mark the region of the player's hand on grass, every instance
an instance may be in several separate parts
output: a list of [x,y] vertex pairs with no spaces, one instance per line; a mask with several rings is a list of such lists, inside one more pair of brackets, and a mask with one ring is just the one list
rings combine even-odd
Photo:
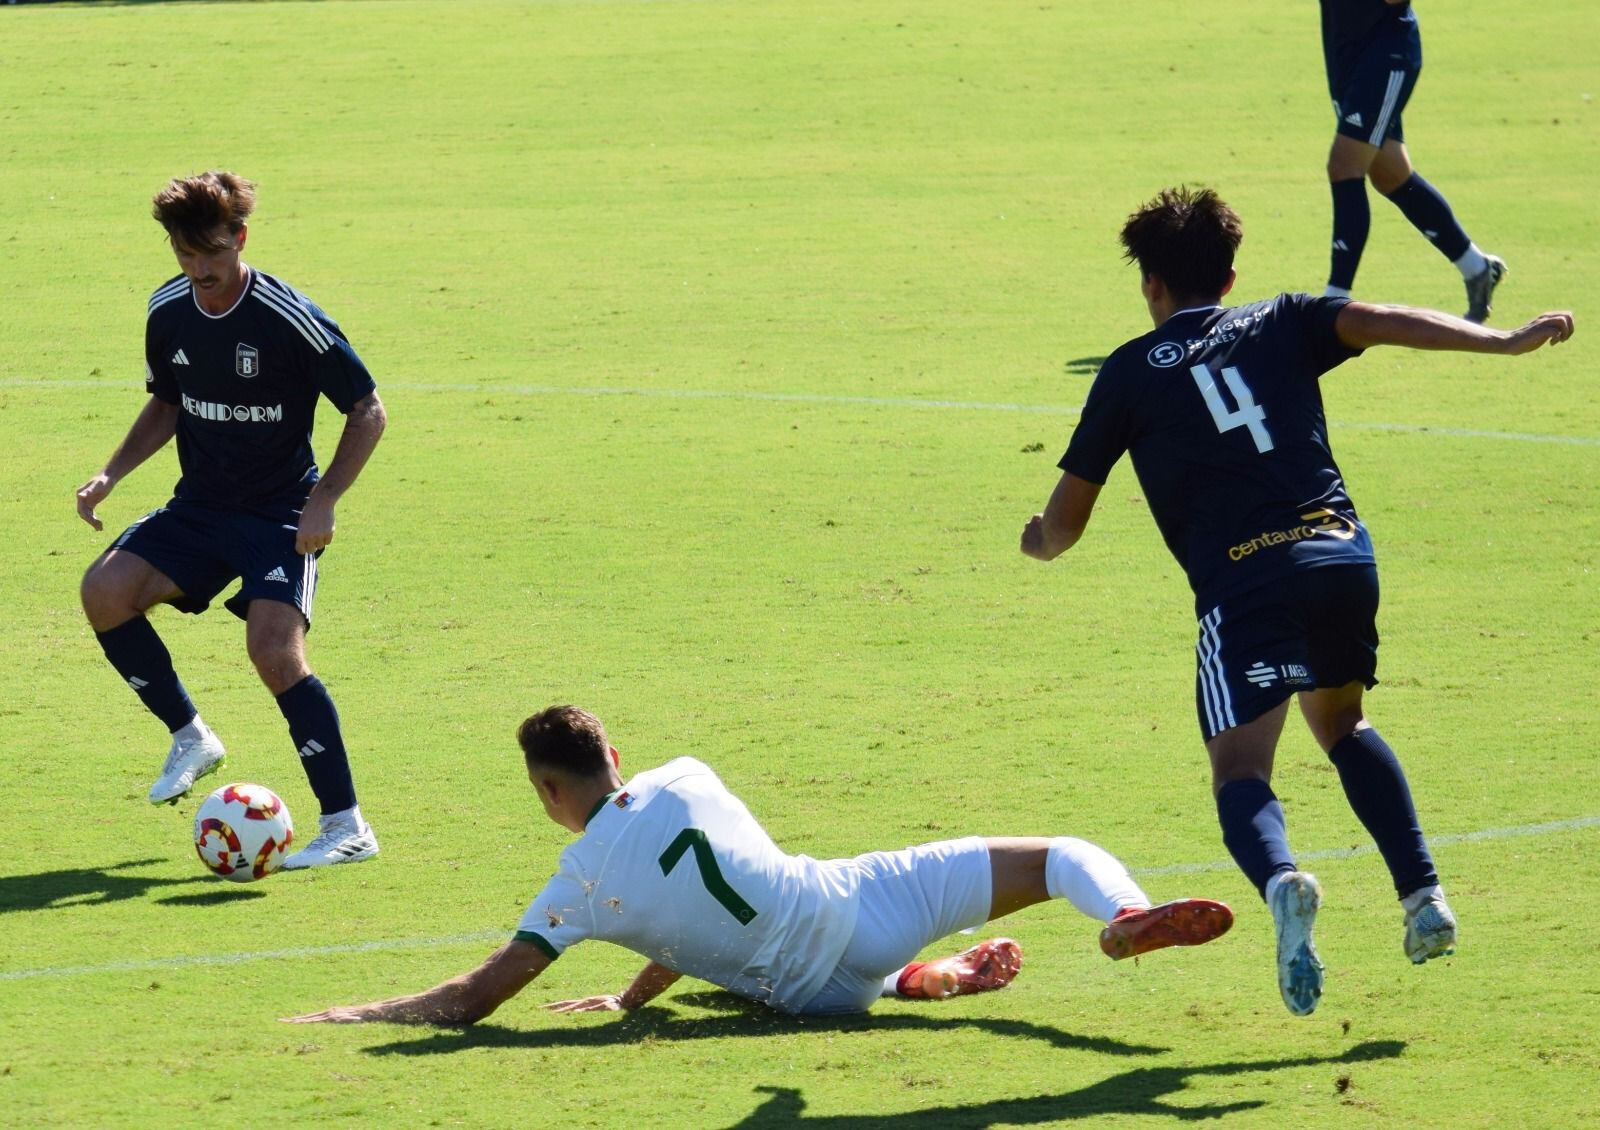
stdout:
[[281,1018],[285,1023],[316,1023],[321,1022],[344,1023],[359,1023],[370,1019],[363,1006],[338,1006],[317,1012],[293,1017]]
[[296,538],[296,552],[302,554],[314,553],[326,547],[333,539],[335,528],[334,504],[329,498],[314,489],[300,515]]
[[619,1011],[623,1010],[620,994],[606,994],[574,1000],[551,1002],[544,1005],[547,1010],[558,1012]]
[[93,477],[76,491],[76,503],[79,516],[95,530],[100,532],[103,528],[103,523],[96,514],[96,508],[111,492],[115,484],[103,471]]
[[1530,352],[1547,344],[1552,345],[1568,340],[1575,331],[1574,315],[1567,310],[1542,314],[1517,329],[1508,332],[1506,353],[1519,354]]

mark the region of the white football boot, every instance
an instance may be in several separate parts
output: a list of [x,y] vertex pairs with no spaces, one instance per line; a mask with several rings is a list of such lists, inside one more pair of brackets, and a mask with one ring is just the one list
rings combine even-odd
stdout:
[[282,870],[293,870],[367,860],[379,853],[379,844],[371,828],[361,816],[359,806],[341,812],[319,816],[319,834],[304,848],[285,859]]
[[1312,940],[1312,928],[1321,900],[1320,886],[1312,874],[1293,871],[1278,874],[1268,902],[1275,922],[1278,980],[1282,997],[1290,1012],[1300,1017],[1314,1012],[1323,987],[1324,973]]
[[225,765],[225,750],[219,738],[197,716],[191,723],[175,733],[160,776],[149,790],[148,798],[151,804],[174,804],[190,792],[195,782]]
[[1456,920],[1439,887],[1435,886],[1404,899],[1405,920],[1404,951],[1412,963],[1421,964],[1432,958],[1448,956],[1455,952],[1457,925]]

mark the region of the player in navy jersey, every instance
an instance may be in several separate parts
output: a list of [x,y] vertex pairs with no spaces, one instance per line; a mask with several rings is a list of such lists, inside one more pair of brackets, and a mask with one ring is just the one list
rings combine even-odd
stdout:
[[1439,312],[1292,293],[1228,309],[1219,304],[1234,284],[1233,257],[1243,234],[1237,215],[1210,190],[1169,189],[1129,218],[1121,234],[1128,258],[1140,266],[1142,292],[1156,329],[1121,346],[1102,364],[1060,467],[1064,471],[1043,513],[1031,517],[1021,537],[1022,552],[1050,561],[1078,542],[1112,466],[1128,452],[1160,533],[1190,579],[1199,624],[1196,708],[1212,767],[1214,795],[1226,847],[1274,915],[1280,990],[1292,1013],[1309,1014],[1321,993],[1323,971],[1310,936],[1321,890],[1313,877],[1295,868],[1281,807],[1270,786],[1274,751],[1294,695],[1310,730],[1335,765],[1351,807],[1377,843],[1405,910],[1404,952],[1415,963],[1453,952],[1456,932],[1398,760],[1364,715],[1363,693],[1376,684],[1378,583],[1372,546],[1331,453],[1318,382],[1323,374],[1375,344],[1514,355],[1566,340],[1574,330],[1571,313],[1546,313],[1514,331],[1497,331]]
[[1370,228],[1367,179],[1461,272],[1467,290],[1467,320],[1483,323],[1490,313],[1493,292],[1507,271],[1503,259],[1483,253],[1467,236],[1445,198],[1412,168],[1400,119],[1421,70],[1422,56],[1417,20],[1409,0],[1320,0],[1322,37],[1326,74],[1338,124],[1327,165],[1333,203],[1332,258],[1327,295],[1349,296]]
[[[173,735],[169,753],[149,796],[151,803],[175,803],[224,762],[224,746],[202,719],[174,670],[171,656],[145,614],[159,603],[197,614],[237,578],[242,584],[224,605],[246,622],[246,651],[282,712],[321,811],[319,836],[284,862],[287,869],[363,860],[378,853],[377,839],[360,813],[335,705],[304,657],[320,556],[335,534],[335,504],[360,475],[387,421],[373,379],[335,322],[292,287],[242,262],[256,186],[230,172],[212,172],[171,181],[152,201],[183,272],[152,293],[146,322],[146,403],[106,466],[77,491],[78,514],[96,530],[104,528],[95,510],[123,478],[176,437],[181,476],[168,503],[131,525],[88,569],[81,586],[82,605],[110,663]],[[320,476],[310,445],[318,397],[326,397],[347,419],[333,458]]]

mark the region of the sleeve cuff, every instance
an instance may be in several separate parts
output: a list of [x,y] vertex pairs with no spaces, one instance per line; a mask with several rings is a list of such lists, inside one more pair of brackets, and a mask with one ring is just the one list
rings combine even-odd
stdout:
[[523,942],[533,945],[544,953],[553,961],[560,957],[560,952],[553,947],[550,942],[540,935],[531,931],[519,930],[514,935],[514,940]]

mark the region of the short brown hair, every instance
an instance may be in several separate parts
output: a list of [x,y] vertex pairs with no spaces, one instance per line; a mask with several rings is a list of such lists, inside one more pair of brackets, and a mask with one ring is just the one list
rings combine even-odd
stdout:
[[580,777],[602,777],[610,765],[608,739],[603,725],[597,717],[575,706],[556,704],[522,721],[516,735],[530,771],[540,768],[555,769]]
[[1158,276],[1172,293],[1186,298],[1213,298],[1223,293],[1243,232],[1239,216],[1209,188],[1169,187],[1129,216],[1120,235],[1126,259],[1137,263],[1144,277]]
[[218,238],[218,229],[225,225],[230,236],[235,235],[242,229],[256,206],[255,183],[228,171],[209,171],[198,175],[171,179],[152,199],[152,214],[166,231],[173,244],[198,251],[219,251],[228,245]]

